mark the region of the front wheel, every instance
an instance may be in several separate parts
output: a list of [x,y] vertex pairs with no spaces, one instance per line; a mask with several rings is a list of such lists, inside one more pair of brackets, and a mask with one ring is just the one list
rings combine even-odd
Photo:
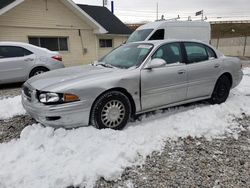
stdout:
[[218,80],[216,84],[213,92],[211,97],[209,101],[212,104],[220,104],[224,102],[225,102],[228,97],[230,91],[230,87],[231,87],[230,81],[227,76],[221,76]]
[[130,102],[127,96],[122,93],[118,91],[111,91],[104,94],[99,98],[98,98],[93,107],[91,114],[91,124],[100,129],[107,128],[115,129],[116,130],[120,130],[125,127],[130,117],[131,111],[131,107]]

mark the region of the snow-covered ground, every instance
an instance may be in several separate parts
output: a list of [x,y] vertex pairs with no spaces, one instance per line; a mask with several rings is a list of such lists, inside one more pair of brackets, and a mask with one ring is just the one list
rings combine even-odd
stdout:
[[[241,117],[243,113],[250,116],[250,68],[244,70],[244,77],[240,85],[236,88],[232,90],[228,99],[224,104],[218,105],[211,105],[201,104],[184,107],[173,108],[149,117],[144,117],[141,122],[132,123],[121,131],[116,131],[107,129],[103,130],[98,130],[92,127],[88,127],[71,130],[67,130],[62,129],[54,130],[48,127],[45,128],[37,124],[29,126],[22,131],[20,139],[12,141],[8,143],[0,144],[0,187],[20,187],[31,188],[36,187],[47,188],[51,187],[58,188],[65,187],[69,185],[80,185],[89,187],[93,186],[96,180],[100,177],[107,179],[114,179],[119,177],[125,167],[137,164],[143,163],[145,157],[153,151],[160,151],[163,147],[165,139],[175,139],[179,137],[194,136],[204,136],[208,138],[218,137],[227,132],[237,137],[237,131],[235,122],[231,121],[236,117]],[[10,107],[5,109],[12,109]]]
[[17,96],[9,98],[5,98],[1,100],[0,101],[0,120],[5,119],[7,119],[17,115],[21,115],[25,114],[25,111],[23,107],[22,108],[21,100],[21,96]]

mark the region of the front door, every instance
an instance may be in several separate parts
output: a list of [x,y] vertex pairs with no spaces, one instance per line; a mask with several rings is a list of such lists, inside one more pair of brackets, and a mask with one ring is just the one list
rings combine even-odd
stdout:
[[169,104],[178,102],[182,101],[186,99],[187,87],[187,75],[186,64],[182,63],[183,61],[180,44],[178,43],[169,43],[165,44],[156,50],[156,52],[152,55],[151,59],[158,58],[164,59],[167,63],[165,66],[156,68],[148,69],[141,69],[141,98],[142,110],[145,110],[158,107],[164,106]]

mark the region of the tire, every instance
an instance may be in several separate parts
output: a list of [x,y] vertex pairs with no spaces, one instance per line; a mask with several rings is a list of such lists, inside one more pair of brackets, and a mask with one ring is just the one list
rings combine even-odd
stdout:
[[130,118],[131,112],[131,105],[129,100],[127,96],[122,93],[118,91],[109,91],[98,98],[94,104],[91,112],[91,116],[90,123],[94,126],[99,129],[109,128],[117,130],[119,130],[123,129],[126,125]]
[[31,78],[32,77],[43,73],[49,71],[47,68],[43,67],[36,67],[38,68],[34,68],[30,73],[29,78]]
[[228,97],[230,91],[231,85],[230,81],[228,77],[223,75],[224,76],[222,76],[218,79],[213,92],[211,97],[209,101],[212,104],[220,104],[226,101]]

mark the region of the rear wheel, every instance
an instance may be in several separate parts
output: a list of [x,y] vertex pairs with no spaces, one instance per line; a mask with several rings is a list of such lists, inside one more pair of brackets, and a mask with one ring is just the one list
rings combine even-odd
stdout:
[[29,77],[32,77],[43,73],[49,71],[47,68],[43,67],[36,67],[38,68],[34,68],[30,73]]
[[224,102],[225,102],[228,97],[230,90],[231,85],[230,81],[227,76],[223,76],[225,75],[222,76],[218,79],[213,92],[212,95],[212,96],[209,101],[212,104],[220,104]]
[[120,130],[125,127],[130,117],[131,111],[131,107],[130,102],[127,96],[122,93],[118,91],[111,91],[104,94],[98,99],[97,100],[94,105],[91,114],[91,124],[100,129],[107,128],[115,129],[116,130]]

